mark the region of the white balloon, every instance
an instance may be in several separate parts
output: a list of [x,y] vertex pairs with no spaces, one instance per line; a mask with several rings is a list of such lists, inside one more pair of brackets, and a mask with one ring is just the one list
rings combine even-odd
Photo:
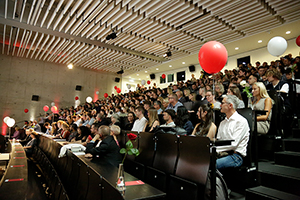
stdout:
[[14,126],[15,122],[16,121],[12,118],[9,118],[7,121],[7,125],[10,127]]
[[91,103],[93,99],[91,98],[93,97],[87,97],[86,100],[86,102]]
[[76,100],[75,103],[76,106],[80,105],[81,101],[80,103],[80,100]]
[[143,86],[145,85],[146,81],[144,80],[142,80],[141,83]]
[[7,124],[7,122],[10,118],[11,117],[7,116],[2,120]]
[[130,89],[131,87],[130,83],[129,85],[128,83],[127,88]]
[[96,91],[97,96],[99,93],[99,91]]
[[287,48],[287,44],[286,40],[282,37],[278,36],[274,37],[268,42],[267,48],[269,53],[274,56],[277,57],[281,55],[285,52]]
[[55,102],[53,102],[52,101],[51,106],[55,106]]

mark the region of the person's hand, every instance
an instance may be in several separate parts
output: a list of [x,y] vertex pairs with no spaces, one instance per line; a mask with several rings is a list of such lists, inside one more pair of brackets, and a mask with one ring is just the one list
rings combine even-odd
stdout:
[[94,142],[100,139],[100,134],[96,134],[93,139]]
[[92,158],[94,156],[92,154],[88,153],[84,155],[86,156],[84,157],[88,158]]

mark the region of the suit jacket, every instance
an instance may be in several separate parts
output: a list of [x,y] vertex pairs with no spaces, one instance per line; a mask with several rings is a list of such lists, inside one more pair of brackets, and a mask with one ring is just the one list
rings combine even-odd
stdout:
[[99,146],[100,147],[95,147],[97,143],[88,143],[86,147],[86,153],[90,153],[95,156],[95,155],[99,155],[99,158],[105,160],[105,161],[110,163],[115,166],[118,166],[122,161],[122,157],[119,151],[120,151],[120,148],[119,147],[112,136],[108,136],[104,139],[103,139]]

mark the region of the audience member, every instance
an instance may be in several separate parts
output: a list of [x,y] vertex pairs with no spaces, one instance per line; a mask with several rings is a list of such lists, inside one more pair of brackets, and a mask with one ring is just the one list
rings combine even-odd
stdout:
[[213,108],[216,109],[220,109],[221,103],[215,100],[215,95],[214,95],[212,90],[208,90],[206,93],[206,95],[205,95],[208,102],[212,104],[213,104]]
[[191,121],[190,122],[190,117],[187,109],[183,106],[179,106],[177,109],[176,117],[174,121],[175,125],[186,130],[187,134],[188,135],[192,134],[194,127]]
[[133,126],[134,123],[136,119],[135,118],[135,114],[133,112],[129,112],[127,116],[127,121],[124,127],[124,130],[132,130]]
[[197,115],[200,120],[200,123],[196,124],[196,125],[192,133],[192,135],[196,136],[209,137],[211,140],[215,138],[215,135],[217,131],[217,127],[216,126],[213,122],[213,109],[211,108],[211,104],[204,104],[200,106],[198,110]]
[[148,120],[144,117],[144,109],[140,106],[136,108],[135,113],[137,118],[134,123],[133,127],[131,131],[135,131],[139,132],[143,131],[144,128]]
[[160,125],[159,119],[158,117],[157,110],[154,108],[150,108],[148,111],[148,117],[149,119],[145,126],[143,130],[143,132],[152,132],[154,128]]
[[172,93],[172,95],[171,93],[168,97],[169,101],[169,105],[167,106],[165,110],[171,109],[175,111],[176,112],[177,112],[177,108],[180,106],[184,106],[183,105],[182,103],[178,101],[178,99],[177,95]]
[[163,119],[164,119],[166,123],[162,125],[159,126],[161,127],[174,127],[177,125],[174,122],[174,120],[176,116],[176,114],[174,110],[170,109],[166,110],[163,113]]

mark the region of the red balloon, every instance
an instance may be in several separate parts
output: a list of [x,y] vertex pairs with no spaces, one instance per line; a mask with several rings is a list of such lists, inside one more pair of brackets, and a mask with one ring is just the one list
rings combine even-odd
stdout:
[[115,87],[113,88],[117,90],[117,86],[113,86]]
[[78,100],[80,98],[77,96],[76,95],[75,100]]
[[30,110],[26,109],[24,111],[25,113],[29,113],[27,112]]
[[198,58],[200,65],[204,71],[210,74],[214,74],[217,73],[222,70],[222,69],[225,65],[227,61],[228,55],[227,51],[224,45],[216,41],[212,41],[205,43],[201,48],[198,55]]
[[49,109],[49,108],[46,104],[43,108],[43,109],[46,113]]
[[105,93],[104,96],[106,99],[108,97],[108,93]]
[[164,74],[162,74],[162,78],[165,79],[166,77],[166,75]]
[[118,87],[116,91],[118,92],[116,93],[118,93],[122,92],[121,91],[120,87],[119,89]]
[[296,43],[300,48],[300,34],[296,39]]
[[148,85],[151,85],[149,84],[151,83],[149,79],[147,82]]
[[52,106],[51,109],[51,110],[53,113],[57,113],[58,110],[56,106]]

